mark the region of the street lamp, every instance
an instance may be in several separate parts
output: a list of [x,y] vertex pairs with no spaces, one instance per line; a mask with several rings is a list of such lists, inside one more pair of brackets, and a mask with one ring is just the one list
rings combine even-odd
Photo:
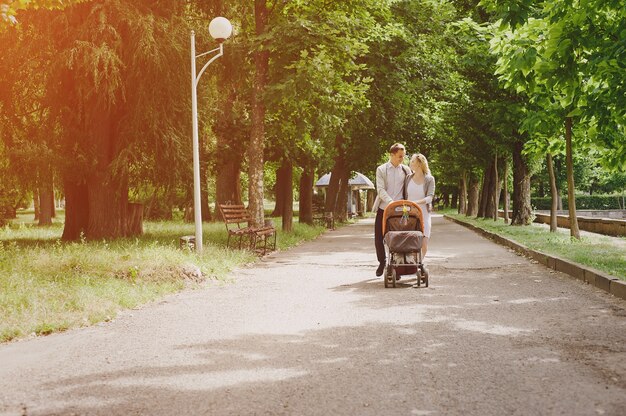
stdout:
[[[193,153],[194,187],[194,210],[195,232],[195,248],[197,253],[201,253],[203,248],[202,239],[202,228],[200,178],[198,126],[197,101],[197,86],[200,78],[208,66],[215,60],[223,55],[223,41],[230,37],[232,30],[232,26],[228,19],[221,17],[216,17],[209,23],[209,33],[215,40],[219,42],[219,47],[198,55],[196,55],[195,46],[195,32],[191,30],[191,72],[192,94],[192,112],[193,134]],[[196,76],[196,60],[201,57],[213,53],[214,55],[204,65]]]

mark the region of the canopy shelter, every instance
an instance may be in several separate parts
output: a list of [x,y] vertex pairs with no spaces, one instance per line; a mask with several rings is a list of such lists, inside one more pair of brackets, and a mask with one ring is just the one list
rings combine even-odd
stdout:
[[[360,214],[364,211],[360,196],[360,190],[371,190],[375,189],[373,182],[367,177],[361,173],[355,171],[353,175],[348,182],[349,187],[348,194],[347,210],[349,216],[353,216]],[[324,189],[329,185],[331,174],[328,173],[319,178],[319,180],[315,183],[315,187],[319,189]]]
[[[354,172],[353,176],[348,182],[349,186],[353,189],[375,189],[375,187],[371,180],[364,175],[358,172]],[[327,173],[321,177],[315,184],[316,187],[324,187],[329,185],[331,174]]]

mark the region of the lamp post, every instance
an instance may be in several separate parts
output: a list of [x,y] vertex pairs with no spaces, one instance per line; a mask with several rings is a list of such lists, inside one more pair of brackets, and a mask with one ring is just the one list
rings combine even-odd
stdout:
[[[192,94],[192,113],[193,135],[193,166],[194,188],[194,211],[195,233],[195,248],[197,253],[201,253],[203,248],[202,237],[201,197],[200,182],[200,173],[199,150],[198,127],[197,94],[197,86],[200,78],[208,66],[215,60],[223,55],[223,41],[230,37],[232,30],[232,25],[225,17],[216,17],[209,23],[209,30],[210,34],[215,40],[219,42],[219,47],[198,55],[196,55],[195,44],[195,32],[191,30],[191,72]],[[201,57],[210,54],[215,54],[204,65],[196,76],[196,60]]]

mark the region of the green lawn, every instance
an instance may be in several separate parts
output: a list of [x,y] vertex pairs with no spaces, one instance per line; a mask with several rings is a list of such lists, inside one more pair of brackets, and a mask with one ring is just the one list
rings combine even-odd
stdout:
[[[202,255],[179,247],[179,236],[194,234],[194,225],[178,221],[144,222],[145,233],[142,237],[107,241],[82,241],[67,243],[60,241],[63,217],[61,212],[54,225],[47,227],[34,226],[31,213],[22,214],[8,226],[0,229],[0,342],[26,337],[30,334],[45,334],[112,319],[119,310],[135,307],[186,287],[197,287],[208,279],[225,280],[233,268],[257,261],[258,256],[246,250],[234,250],[225,248],[227,236],[224,223],[204,223],[204,251]],[[283,233],[280,229],[280,220],[276,220],[278,248],[285,249],[314,238],[323,232],[325,228],[300,225],[295,218],[293,232]],[[199,279],[193,272],[198,269],[203,273]]]
[[569,233],[569,229],[559,228],[556,233],[550,233],[548,226],[541,224],[533,224],[529,226],[512,226],[505,224],[501,218],[496,222],[491,219],[479,219],[458,214],[454,211],[443,211],[444,214],[507,238],[536,251],[556,256],[603,271],[626,281],[626,238],[613,237],[583,232],[581,240],[571,239]]

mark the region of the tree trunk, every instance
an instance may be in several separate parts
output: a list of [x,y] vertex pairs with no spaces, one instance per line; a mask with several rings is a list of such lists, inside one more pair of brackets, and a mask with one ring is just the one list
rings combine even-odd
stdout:
[[0,205],[0,226],[5,226],[10,218],[11,212],[10,214],[11,207],[10,207],[6,205]]
[[509,195],[508,186],[508,158],[506,157],[504,158],[503,177],[503,201],[504,221],[505,225],[509,223],[509,203],[508,199]]
[[86,182],[76,182],[70,179],[64,179],[65,202],[65,223],[62,236],[62,240],[67,241],[72,241],[77,240],[86,233],[89,216],[89,209],[87,187]]
[[532,211],[530,199],[530,173],[525,159],[522,154],[523,142],[517,140],[513,147],[513,201],[511,225],[529,225],[531,222],[531,213]]
[[35,221],[39,220],[40,212],[40,203],[39,188],[38,184],[33,187],[33,197],[34,215],[34,219]]
[[38,226],[47,226],[52,224],[53,199],[51,185],[48,181],[40,177],[39,205],[40,207],[38,219]]
[[56,217],[56,208],[54,188],[54,175],[51,164],[49,164],[49,175],[48,184],[49,190],[48,194],[49,194],[48,198],[49,200],[48,202],[50,210],[50,215],[51,219]]
[[340,182],[340,174],[333,174],[338,171],[336,167],[332,169],[331,174],[329,181],[329,184],[326,190],[324,212],[330,212],[334,213],[337,205],[337,201],[339,192]]
[[128,167],[125,161],[116,159],[119,154],[120,146],[117,129],[115,127],[117,116],[112,110],[107,109],[107,105],[101,101],[98,96],[86,103],[86,107],[89,114],[87,132],[90,136],[96,162],[91,171],[87,176],[87,190],[89,209],[89,215],[86,235],[87,239],[115,239],[126,235],[126,219],[128,200]]
[[369,213],[370,212],[372,211],[373,205],[376,195],[375,190],[368,189],[366,192],[366,209]]
[[143,204],[139,203],[129,203],[127,210],[128,214],[127,219],[127,236],[139,236],[143,234]]
[[480,183],[479,189],[480,189],[478,196],[478,210],[476,214],[476,218],[485,216],[484,215],[486,201],[485,196],[485,194],[487,191],[485,184],[488,182],[487,179],[488,173],[484,172],[482,176],[482,181],[478,183]]
[[208,191],[207,182],[206,171],[201,176],[201,217],[203,222],[208,222],[212,221],[212,215],[209,203],[209,195]]
[[468,199],[467,207],[466,216],[473,216],[477,215],[478,210],[479,188],[479,180],[474,174],[470,174],[469,186]]
[[[240,173],[241,167],[241,160],[237,158],[218,158],[215,174],[216,176],[216,204],[227,204],[242,205]],[[219,210],[215,210],[216,218],[221,219],[221,215]]]
[[54,179],[52,176],[52,180],[50,196],[51,216],[52,218],[56,218],[56,206],[55,202],[54,185]]
[[86,237],[90,239],[115,239],[126,235],[126,220],[128,200],[128,187],[126,179],[122,177],[116,177],[115,180],[106,179],[106,173],[96,173],[89,176],[87,180],[87,189],[89,209],[89,216]]
[[547,155],[547,167],[549,175],[551,194],[550,226],[550,232],[557,232],[557,219],[558,199],[559,197],[557,188],[553,163],[552,156],[549,152]]
[[[263,102],[263,96],[266,86],[268,74],[269,54],[268,50],[256,50],[253,55],[255,70],[252,98],[252,123],[250,141],[248,148],[249,204],[249,210],[253,219],[253,225],[258,226],[264,224],[264,197],[263,166],[264,144],[265,128],[264,124],[265,114],[265,106]],[[256,35],[261,37],[264,33],[268,17],[268,12],[266,0],[255,0],[255,17]]]
[[349,172],[346,168],[344,163],[341,172],[337,172],[340,174],[340,180],[338,192],[337,203],[335,209],[334,216],[341,222],[347,222],[347,214],[348,210],[347,205],[348,201],[349,185],[348,183],[349,179]]
[[[208,180],[209,182],[209,161],[208,163],[209,156],[205,146],[200,140],[200,145],[200,198],[201,220],[204,222],[208,222],[212,221],[212,215],[209,203]],[[206,142],[206,136],[201,138]]]
[[558,212],[563,210],[563,201],[561,189],[561,185],[562,185],[559,180],[559,174],[562,170],[562,162],[560,158],[553,158],[553,164],[556,183],[557,189],[558,201],[557,199],[558,204],[557,208]]
[[282,161],[280,166],[276,172],[275,197],[275,207],[270,216],[274,217],[283,216],[284,199],[287,197],[288,192],[287,187],[291,188],[292,186],[291,180],[287,183],[288,178],[293,176],[293,166],[286,156]]
[[[183,221],[186,223],[193,223],[195,219],[194,217],[193,208],[193,204],[187,204],[184,209],[183,217]],[[219,211],[220,210],[216,211],[219,212]]]
[[313,195],[314,177],[313,169],[308,166],[304,166],[302,174],[300,178],[299,195],[299,222],[311,225],[313,224],[312,204]]
[[465,214],[467,210],[467,172],[463,170],[459,183],[459,195],[458,214]]
[[498,221],[498,213],[499,191],[498,165],[498,158],[497,153],[494,155],[493,168],[493,186],[494,184],[493,193],[493,206],[492,217],[494,221]]
[[329,180],[329,184],[326,192],[325,209],[324,211],[328,213],[335,213],[337,209],[340,184],[343,170],[344,170],[344,160],[342,155],[338,154],[335,158],[334,165],[331,171],[331,175]]
[[494,181],[493,160],[487,168],[484,173],[482,191],[480,200],[480,204],[478,213],[478,217],[485,218],[491,218],[493,210],[493,197]]
[[572,155],[572,121],[571,117],[566,117],[565,124],[566,152],[567,184],[568,182],[568,204],[570,228],[570,236],[580,240],[580,233],[576,213],[575,190]]
[[360,190],[354,190],[353,192],[356,203],[356,212],[359,217],[363,217],[364,210],[364,206]]
[[[174,202],[176,199],[176,191],[170,182],[166,187],[163,193],[164,195],[164,203],[166,207],[166,214],[164,219],[168,220],[172,220],[175,206]],[[142,215],[145,216],[145,212],[142,207]]]
[[286,232],[292,231],[293,227],[293,185],[292,187],[293,179],[293,164],[290,158],[286,158],[283,162],[284,170],[283,189],[283,195],[281,203],[282,221],[282,230]]
[[48,161],[44,161],[40,166],[38,178],[39,180],[39,209],[38,226],[47,226],[52,224],[52,216],[54,208],[54,198],[51,166]]
[[[213,130],[216,137],[216,146],[218,150],[218,156],[215,160],[214,173],[216,180],[216,204],[229,204],[242,205],[242,194],[240,177],[242,166],[242,158],[245,139],[241,137],[242,133],[233,133],[244,130],[236,125],[234,104],[237,97],[237,90],[232,81],[232,75],[235,65],[231,54],[227,54],[223,58],[220,73],[221,80],[216,85],[223,99],[220,101],[221,115],[213,125]],[[223,15],[222,4],[218,4],[217,15]],[[221,212],[217,208],[214,213],[217,219],[221,220]]]

